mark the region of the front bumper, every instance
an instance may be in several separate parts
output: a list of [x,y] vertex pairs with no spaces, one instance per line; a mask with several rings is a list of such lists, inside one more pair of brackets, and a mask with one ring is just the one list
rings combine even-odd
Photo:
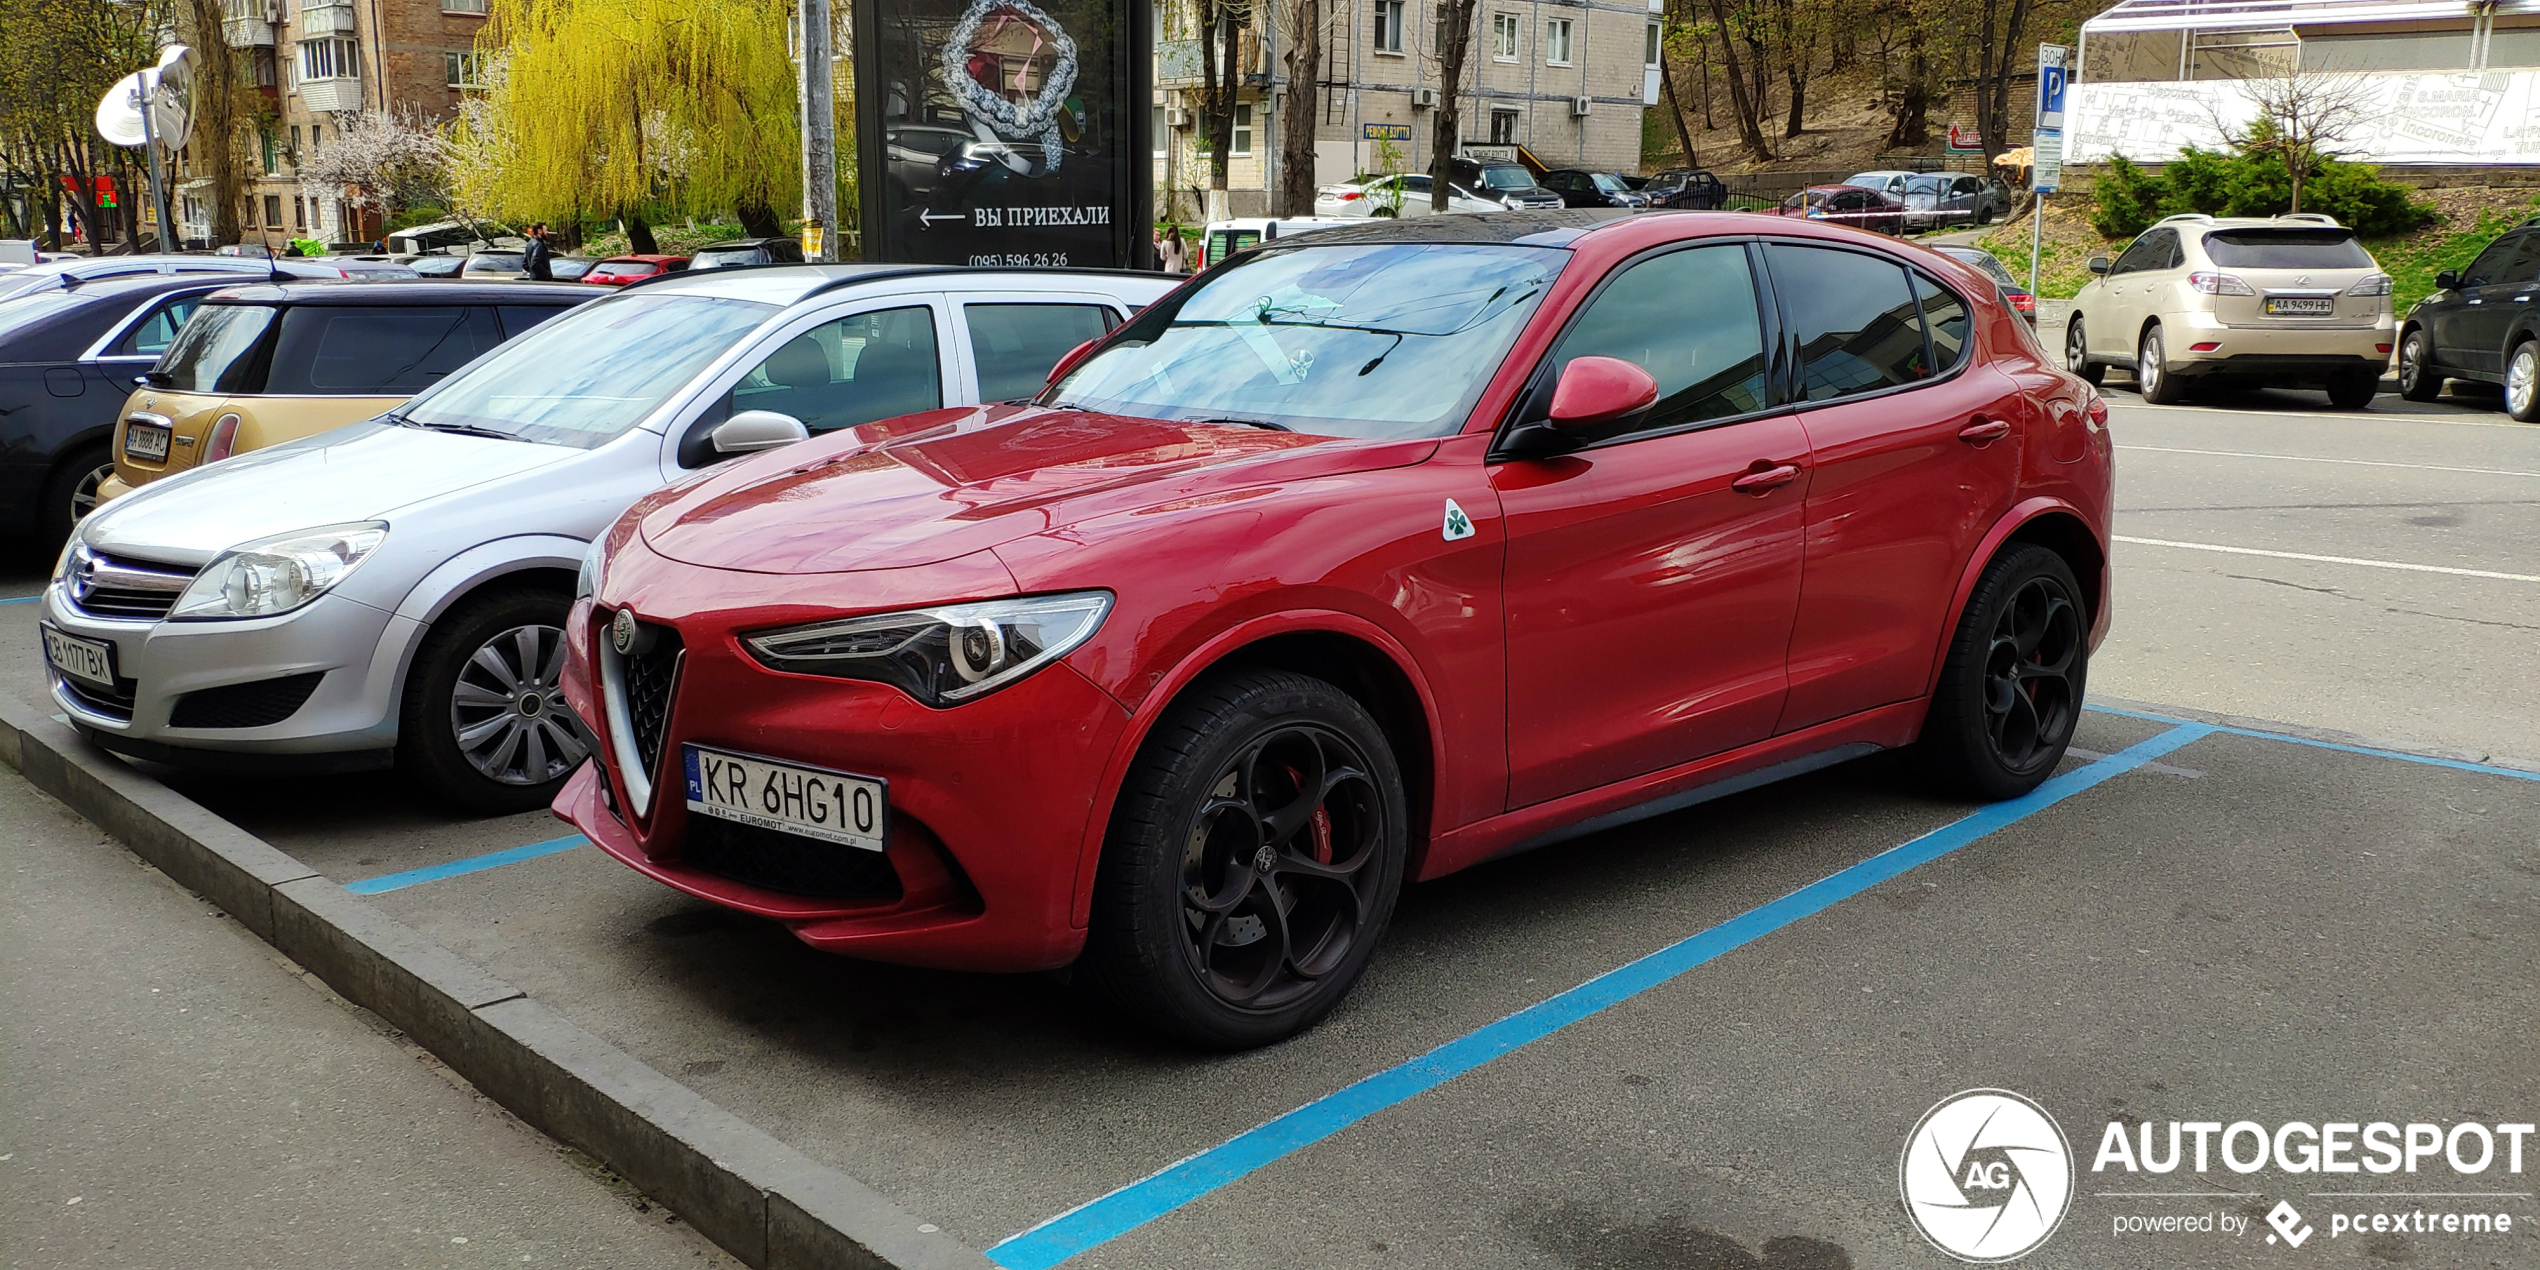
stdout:
[[[555,810],[605,851],[659,882],[719,905],[775,919],[814,947],[885,961],[964,970],[1019,971],[1065,966],[1080,952],[1085,932],[1072,924],[1076,883],[1090,832],[1094,794],[1127,731],[1126,709],[1063,661],[979,700],[938,711],[887,685],[770,670],[746,655],[739,634],[839,615],[841,608],[806,609],[804,579],[709,570],[666,561],[632,542],[611,558],[605,606],[582,600],[569,622],[568,700],[589,719],[606,717],[595,657],[607,610],[631,606],[643,621],[675,631],[682,651],[660,735],[651,802],[639,815],[606,727],[599,754],[565,787]],[[714,872],[687,858],[692,822],[681,777],[681,747],[690,743],[886,781],[889,816],[885,853],[899,893],[859,899],[785,893]],[[865,574],[819,589],[855,597],[858,612],[902,607],[895,585],[922,586],[924,581]],[[903,593],[910,604],[970,591],[948,565],[881,573],[934,575],[950,591]],[[787,851],[854,849],[780,835]]]
[[[214,766],[270,766],[238,759],[306,756],[332,767],[377,765],[395,745],[394,665],[376,666],[394,618],[386,612],[331,594],[289,614],[237,621],[181,622],[103,618],[81,611],[56,583],[47,587],[40,605],[41,621],[64,632],[112,646],[118,691],[110,693],[74,683],[47,665],[47,686],[54,703],[103,746],[154,760],[184,762],[195,756]],[[188,694],[281,681],[317,674],[316,687],[279,721],[255,726],[180,727],[173,720]]]

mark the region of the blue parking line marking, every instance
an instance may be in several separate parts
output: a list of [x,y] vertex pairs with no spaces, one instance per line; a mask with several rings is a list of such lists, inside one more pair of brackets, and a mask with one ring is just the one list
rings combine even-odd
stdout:
[[33,595],[0,598],[0,605],[32,602],[41,598],[41,593]]
[[[2540,781],[2540,772],[2426,755],[2319,740],[2286,733],[2214,724],[2212,731],[2224,734],[2272,740],[2336,751],[2529,781]],[[2151,713],[2101,705],[2085,705],[2092,712],[2176,725],[2190,721]]]
[[2222,729],[2182,720],[2177,726],[2115,754],[2050,779],[2027,795],[1983,809],[1380,1072],[1004,1240],[986,1251],[989,1259],[1008,1270],[1046,1270],[1142,1226],[1294,1153],[1475,1068],[1648,991],[1721,956]]
[[357,895],[374,895],[420,884],[487,870],[505,865],[564,852],[585,844],[587,840],[578,834],[418,869],[344,884],[344,889]]

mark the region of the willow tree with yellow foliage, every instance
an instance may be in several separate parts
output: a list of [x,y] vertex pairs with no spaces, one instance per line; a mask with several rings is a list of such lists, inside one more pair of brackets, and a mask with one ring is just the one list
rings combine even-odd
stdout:
[[735,214],[753,235],[781,233],[780,212],[801,202],[796,70],[788,55],[789,0],[495,0],[478,45],[486,91],[463,108],[454,129],[452,178],[460,203],[481,216],[516,223],[621,218],[638,253],[656,249],[646,218]]

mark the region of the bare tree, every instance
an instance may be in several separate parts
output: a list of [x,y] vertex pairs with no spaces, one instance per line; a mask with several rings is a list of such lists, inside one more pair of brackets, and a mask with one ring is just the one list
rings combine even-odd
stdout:
[[1460,142],[1460,91],[1472,42],[1477,0],[1439,0],[1438,48],[1436,54],[1440,70],[1439,104],[1435,110],[1432,151],[1430,157],[1431,211],[1444,213],[1448,208],[1454,161]]
[[1723,0],[1708,0],[1719,35],[1724,65],[1724,77],[1729,84],[1733,108],[1742,138],[1752,158],[1758,162],[1769,162],[1774,156],[1763,135],[1760,124],[1761,100],[1750,99],[1731,32],[1731,25]]
[[1313,214],[1316,189],[1314,144],[1320,88],[1317,82],[1321,57],[1322,10],[1319,0],[1291,0],[1281,12],[1288,85],[1280,127],[1280,179],[1273,211],[1278,216],[1305,216]]
[[1199,0],[1199,46],[1202,63],[1202,87],[1200,91],[1201,137],[1209,158],[1209,194],[1203,216],[1212,220],[1230,214],[1226,199],[1236,100],[1243,79],[1242,36],[1252,17],[1248,0]]
[[2011,78],[2022,52],[2022,41],[2033,0],[1976,0],[1978,73],[1976,82],[1977,126],[1988,171],[2004,148],[2003,142],[2009,131]]
[[[2291,186],[2290,211],[2301,211],[2305,186],[2337,153],[2335,148],[2373,115],[2378,99],[2371,82],[2358,75],[2298,70],[2289,66],[2277,75],[2244,78],[2239,89],[2254,108],[2255,119],[2233,141],[2245,155],[2272,155],[2284,163]],[[2232,135],[2229,127],[2220,127],[2226,136]]]
[[241,54],[229,46],[224,31],[225,12],[221,0],[181,0],[174,12],[195,59],[189,103],[192,122],[187,150],[191,167],[212,183],[208,214],[213,245],[233,244],[241,239],[242,212],[249,183],[249,143],[262,136],[266,111],[243,71]]

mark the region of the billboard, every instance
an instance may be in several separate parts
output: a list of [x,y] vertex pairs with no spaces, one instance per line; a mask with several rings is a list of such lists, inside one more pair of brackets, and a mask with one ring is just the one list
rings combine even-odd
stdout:
[[1124,0],[894,0],[855,6],[857,117],[865,259],[869,261],[1035,267],[1151,267],[1150,47],[1143,11]]

